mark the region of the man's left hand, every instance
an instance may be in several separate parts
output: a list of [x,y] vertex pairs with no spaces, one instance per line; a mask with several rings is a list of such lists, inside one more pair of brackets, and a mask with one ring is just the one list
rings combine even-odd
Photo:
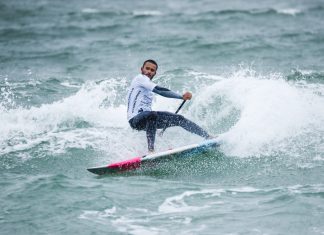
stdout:
[[187,92],[185,93],[184,93],[182,97],[183,97],[183,100],[190,100],[192,97],[192,93],[188,92]]

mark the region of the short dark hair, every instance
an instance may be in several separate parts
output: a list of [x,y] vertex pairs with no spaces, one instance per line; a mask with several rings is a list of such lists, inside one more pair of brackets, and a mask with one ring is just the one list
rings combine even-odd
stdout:
[[145,63],[147,63],[148,62],[153,64],[156,65],[156,71],[158,69],[158,65],[156,61],[151,59],[149,59],[145,61],[144,62],[142,67],[144,67]]

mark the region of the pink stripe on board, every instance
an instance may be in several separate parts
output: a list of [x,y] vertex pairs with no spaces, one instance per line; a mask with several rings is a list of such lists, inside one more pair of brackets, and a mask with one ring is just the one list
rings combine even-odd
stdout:
[[141,157],[138,157],[124,161],[116,163],[115,163],[108,165],[108,168],[115,169],[126,170],[139,168],[141,164]]

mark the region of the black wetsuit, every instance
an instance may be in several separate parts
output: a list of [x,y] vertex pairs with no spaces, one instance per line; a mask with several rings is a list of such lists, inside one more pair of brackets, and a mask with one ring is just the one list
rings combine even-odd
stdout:
[[156,130],[170,127],[175,126],[179,126],[192,133],[196,134],[205,138],[209,138],[209,134],[195,123],[185,118],[181,115],[176,114],[168,112],[154,111],[143,111],[134,117],[129,121],[130,125],[133,129],[140,130],[145,130],[146,132],[148,143],[148,147],[149,151],[154,151],[154,144],[155,140]]
[[205,138],[209,138],[210,137],[208,133],[196,124],[180,115],[168,112],[155,111],[151,111],[152,93],[153,92],[165,97],[171,98],[182,99],[182,96],[166,88],[160,87],[150,81],[148,77],[140,75],[134,79],[130,89],[128,93],[128,115],[130,116],[129,121],[130,125],[133,129],[140,130],[145,130],[147,135],[148,147],[149,151],[154,151],[154,144],[155,140],[156,130],[170,127],[175,126],[179,126],[190,132],[198,135]]

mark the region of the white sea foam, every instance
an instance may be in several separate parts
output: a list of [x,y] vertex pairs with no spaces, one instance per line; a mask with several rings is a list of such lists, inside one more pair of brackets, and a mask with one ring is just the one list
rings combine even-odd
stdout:
[[[255,187],[247,186],[243,187],[224,189],[206,189],[198,190],[186,191],[178,195],[173,196],[166,198],[164,202],[159,206],[159,212],[164,213],[176,213],[191,212],[198,211],[206,209],[215,205],[223,205],[225,201],[221,200],[221,199],[231,194],[241,194],[258,192],[262,189],[253,188]],[[200,203],[193,199],[194,197],[198,197],[204,201]],[[189,204],[195,203],[195,205],[191,205]]]
[[72,84],[68,82],[62,82],[61,85],[64,86],[74,88],[81,88],[81,86],[80,85]]
[[[2,124],[0,127],[0,155],[12,152],[26,150],[43,143],[47,143],[47,148],[57,152],[64,152],[66,148],[73,147],[84,148],[88,146],[97,147],[99,143],[103,146],[109,145],[108,139],[114,134],[118,137],[117,130],[124,129],[128,126],[125,116],[127,106],[123,105],[113,106],[117,99],[117,90],[115,86],[119,83],[109,80],[98,84],[94,83],[85,83],[78,92],[71,96],[50,104],[45,104],[38,107],[25,108],[21,107],[17,107],[13,109],[3,109],[0,119]],[[88,127],[78,129],[78,125],[82,125],[87,122]]]
[[214,196],[220,196],[220,194],[225,191],[223,190],[212,189],[210,190],[204,190],[190,191],[186,191],[183,193],[179,195],[173,196],[166,199],[159,207],[159,212],[166,213],[185,212],[189,212],[198,211],[209,207],[209,205],[197,206],[188,205],[188,203],[186,203],[185,199],[193,196],[199,194]]
[[313,193],[323,193],[324,191],[324,185],[322,184],[313,184],[309,185],[297,185],[287,186],[289,187],[282,189],[285,190],[291,194],[296,194]]
[[163,15],[163,13],[159,11],[145,10],[136,10],[132,13],[136,16],[158,16]]
[[[220,136],[224,143],[223,149],[228,155],[245,156],[255,156],[273,154],[280,150],[290,153],[295,153],[310,145],[315,148],[323,142],[324,122],[324,97],[318,94],[318,90],[324,91],[324,86],[318,83],[314,89],[314,84],[309,86],[305,83],[303,86],[285,81],[279,74],[271,74],[267,76],[257,76],[255,72],[248,69],[241,69],[226,78],[202,89],[191,108],[191,112],[199,116],[202,113],[208,110],[208,114],[204,115],[207,121],[205,123],[210,126],[219,125],[229,126],[228,131]],[[214,108],[213,106],[216,99],[220,100]],[[232,123],[228,125],[229,119]]]
[[294,17],[297,13],[298,14],[302,12],[300,9],[291,8],[287,8],[285,9],[278,9],[277,12],[281,14],[293,15]]
[[115,217],[116,215],[116,207],[112,207],[112,208],[105,209],[103,212],[99,211],[95,211],[91,210],[85,211],[79,216],[80,219],[84,219],[103,218]]
[[253,187],[246,186],[246,187],[235,188],[228,190],[230,191],[240,193],[248,193],[257,192],[261,190],[259,189],[257,189]]
[[83,12],[81,13],[86,13],[90,14],[94,13],[98,13],[100,11],[98,9],[90,8],[85,8],[81,10]]
[[[145,225],[148,221],[145,217],[135,218],[132,213],[131,216],[120,214],[116,207],[112,207],[104,210],[105,211],[84,211],[78,218],[81,219],[89,220],[96,223],[103,224],[109,226],[115,227],[116,230],[123,233],[138,235],[145,234],[149,235],[152,234],[157,234],[166,233],[166,230],[158,228],[151,226],[141,225],[144,223]],[[135,208],[135,212],[139,210]],[[147,211],[144,212],[147,214]],[[134,211],[131,212],[134,213]]]

